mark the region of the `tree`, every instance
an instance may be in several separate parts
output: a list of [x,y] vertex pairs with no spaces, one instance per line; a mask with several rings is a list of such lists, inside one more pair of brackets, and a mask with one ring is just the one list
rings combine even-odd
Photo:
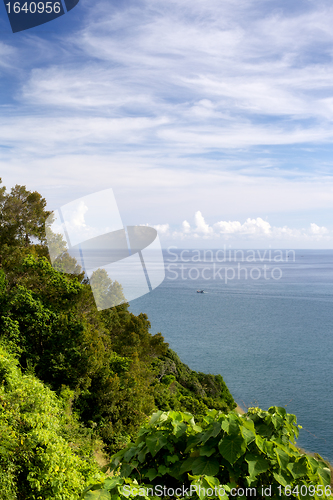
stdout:
[[11,189],[10,194],[6,194],[4,186],[0,190],[0,246],[6,244],[10,246],[29,246],[32,242],[34,238],[41,242],[45,242],[45,222],[51,212],[46,210],[46,200],[36,191],[32,192],[27,190],[25,186],[17,185]]
[[122,287],[117,281],[112,281],[109,277],[105,269],[98,269],[93,272],[89,280],[90,284],[92,288],[95,300],[98,310],[101,310],[110,308],[125,302],[125,298]]

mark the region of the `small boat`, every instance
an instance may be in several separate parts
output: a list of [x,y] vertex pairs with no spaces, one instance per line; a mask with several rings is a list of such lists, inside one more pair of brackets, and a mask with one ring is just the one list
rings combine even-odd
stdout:
[[205,293],[204,290],[197,290],[197,293]]

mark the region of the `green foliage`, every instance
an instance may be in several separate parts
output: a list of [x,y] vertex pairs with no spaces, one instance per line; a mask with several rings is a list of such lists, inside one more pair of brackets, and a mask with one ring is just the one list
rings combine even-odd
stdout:
[[32,241],[32,237],[41,241],[45,241],[45,221],[51,212],[46,211],[46,200],[37,192],[30,192],[24,186],[16,185],[7,195],[4,188],[0,188],[0,245],[8,244],[14,246],[19,245],[28,246]]
[[116,281],[112,281],[109,277],[105,269],[98,269],[93,272],[90,278],[90,284],[94,292],[94,296],[97,306],[99,310],[109,308],[125,302],[125,298],[123,294],[123,290],[121,285]]
[[226,411],[236,406],[221,376],[207,375],[195,372],[181,362],[177,355],[169,349],[161,334],[151,335],[147,315],[143,314],[136,316],[130,313],[126,304],[98,312],[88,285],[79,280],[83,277],[61,273],[52,267],[46,257],[24,253],[18,254],[14,271],[12,261],[6,261],[6,276],[2,273],[0,280],[3,297],[0,307],[0,334],[8,347],[18,353],[22,368],[33,369],[36,375],[58,393],[64,385],[75,391],[73,407],[88,426],[93,424],[106,445],[109,452],[114,452],[123,447],[134,437],[138,429],[156,409],[173,409],[190,411],[200,419],[210,407]]
[[[193,371],[185,364],[181,362],[177,354],[169,348],[166,353],[153,362],[157,375],[154,394],[157,407],[162,410],[183,410],[191,412],[197,419],[206,414],[208,408],[214,408],[226,412],[236,407],[236,405],[221,375],[211,375]],[[168,389],[162,387],[166,385]]]
[[85,450],[76,447],[75,451],[64,438],[63,434],[69,423],[75,427],[75,421],[68,415],[64,417],[63,406],[54,393],[47,388],[35,377],[31,375],[23,375],[17,366],[15,358],[0,346],[0,433],[1,437],[0,450],[0,483],[1,499],[6,500],[36,500],[76,500],[83,489],[88,478],[101,477],[97,465],[92,458],[92,447],[86,446]]
[[89,321],[77,312],[77,306],[85,300],[85,286],[80,284],[77,277],[70,277],[54,270],[48,261],[44,257],[37,258],[29,254],[19,263],[15,283],[8,287],[6,296],[0,305],[1,316],[0,325],[0,333],[7,341],[17,345],[20,353],[20,361],[23,367],[34,366],[36,375],[57,390],[63,383],[76,389],[85,388],[90,384],[90,378],[99,363],[98,354],[104,352],[103,345],[96,330],[92,329]]
[[[147,315],[143,314],[136,316],[130,313],[126,303],[98,312],[89,283],[84,280],[84,274],[65,250],[65,244],[60,235],[49,234],[56,254],[60,253],[55,268],[51,266],[44,238],[45,220],[49,214],[45,209],[45,200],[37,193],[30,192],[23,186],[15,186],[8,195],[4,188],[0,188],[0,263],[2,267],[0,275],[0,336],[7,349],[18,354],[21,367],[35,375],[59,394],[64,385],[74,392],[72,406],[89,429],[92,425],[106,443],[108,451],[114,452],[123,447],[134,437],[138,429],[156,409],[183,409],[192,411],[197,417],[202,417],[208,408],[212,407],[226,411],[236,405],[221,377],[196,373],[183,364],[175,353],[169,349],[161,334],[151,335]],[[112,300],[117,303],[123,300],[121,287],[99,270],[92,278],[95,294],[100,295],[100,302]],[[38,239],[40,244],[32,244],[33,239]],[[63,273],[67,268],[72,273]]]
[[[192,415],[185,412],[158,412],[153,415],[149,424],[141,428],[135,441],[112,457],[111,468],[116,472],[113,479],[90,486],[83,495],[84,499],[102,498],[117,499],[129,497],[123,487],[129,484],[131,488],[139,488],[147,494],[150,488],[149,498],[153,498],[154,489],[163,484],[168,491],[182,491],[183,486],[188,492],[187,498],[218,498],[222,499],[233,498],[245,499],[245,491],[256,491],[255,497],[261,499],[267,498],[262,488],[271,487],[271,493],[269,497],[275,500],[279,498],[320,499],[332,499],[330,492],[330,472],[328,466],[321,458],[315,459],[300,452],[295,445],[299,430],[295,415],[287,414],[284,408],[272,407],[267,411],[251,407],[246,415],[240,415],[234,412],[226,414],[213,410],[208,411],[200,426],[196,425]],[[140,498],[138,491],[131,498]],[[172,497],[183,498],[181,493]]]

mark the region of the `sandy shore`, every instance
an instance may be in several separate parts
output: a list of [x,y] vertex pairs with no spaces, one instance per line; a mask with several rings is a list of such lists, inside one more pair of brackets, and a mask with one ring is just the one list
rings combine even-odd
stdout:
[[236,402],[237,406],[234,410],[241,414],[244,414],[245,412]]

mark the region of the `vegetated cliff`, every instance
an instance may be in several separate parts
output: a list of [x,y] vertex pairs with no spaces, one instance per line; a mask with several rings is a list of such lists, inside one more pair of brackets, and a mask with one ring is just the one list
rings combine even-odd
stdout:
[[[232,409],[235,404],[221,376],[206,375],[189,370],[169,348],[161,334],[151,335],[149,318],[144,314],[134,316],[126,303],[101,311],[97,310],[90,286],[77,265],[75,274],[66,274],[52,267],[45,241],[45,221],[50,213],[46,209],[46,200],[38,193],[29,191],[23,186],[15,186],[8,194],[4,187],[0,190],[0,336],[6,344],[16,355],[23,370],[32,369],[37,377],[58,394],[67,389],[73,391],[72,408],[85,426],[92,429],[104,442],[108,451],[113,452],[124,446],[134,435],[142,423],[158,408],[191,410],[198,417],[204,414],[207,408]],[[104,275],[101,293],[114,291],[114,282]],[[58,264],[60,270],[71,257],[64,253]]]
[[[214,408],[226,412],[236,407],[234,400],[221,375],[213,375],[191,370],[186,364],[182,363],[177,354],[169,348],[165,355],[161,356],[152,364],[158,368],[158,377],[155,383],[156,390],[155,395],[156,406],[162,410],[181,410],[190,412],[198,417],[204,416],[209,408]],[[158,384],[159,380],[163,385],[162,387]]]

